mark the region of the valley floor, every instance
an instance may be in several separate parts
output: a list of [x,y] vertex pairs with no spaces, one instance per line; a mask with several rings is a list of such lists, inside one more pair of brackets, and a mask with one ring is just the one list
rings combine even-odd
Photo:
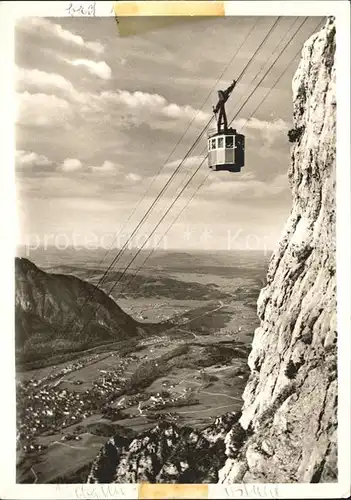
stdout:
[[[100,348],[98,352],[81,353],[80,358],[58,365],[17,373],[18,426],[17,482],[25,483],[76,483],[85,482],[91,465],[100,448],[110,436],[117,434],[128,437],[155,426],[158,421],[166,420],[196,428],[204,428],[216,417],[224,413],[241,410],[241,397],[248,375],[247,358],[254,329],[257,324],[255,303],[261,284],[259,277],[244,280],[238,278],[234,287],[231,278],[218,277],[204,274],[191,275],[192,281],[209,287],[215,282],[226,298],[214,300],[181,300],[170,297],[125,297],[117,302],[125,311],[139,321],[152,322],[171,321],[164,331],[138,341],[130,352],[121,355],[118,344],[110,344]],[[191,274],[177,273],[177,280],[186,284]]]

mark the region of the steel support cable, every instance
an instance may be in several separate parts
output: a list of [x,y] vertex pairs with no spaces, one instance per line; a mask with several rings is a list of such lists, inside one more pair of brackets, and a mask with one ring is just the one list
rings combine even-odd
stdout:
[[[146,243],[155,232],[176,202],[184,191],[195,175],[200,167],[196,171],[190,178],[186,185],[182,189],[173,202],[151,233],[147,240],[143,244],[142,246],[137,252],[130,262],[123,271],[121,275],[115,282],[111,289],[107,293],[110,295],[119,282],[123,279],[127,271],[138,256]],[[277,25],[282,16],[279,16],[270,28],[265,36],[258,46],[239,76],[241,78],[248,67],[256,55],[268,38]],[[188,152],[179,165],[176,170],[172,175],[171,178],[173,178],[175,174],[180,168],[191,151],[199,141],[213,119],[213,116],[211,118],[203,129],[192,147]],[[121,252],[119,252],[118,256],[114,259],[112,264],[109,267],[111,270]],[[164,192],[171,179],[170,179],[161,191],[160,196]],[[83,330],[91,323],[92,317],[91,317],[83,328]],[[122,250],[128,245],[128,240]],[[100,307],[98,306],[95,312],[98,311]],[[135,234],[133,233],[131,237]],[[150,209],[147,214],[148,215]]]
[[[267,63],[269,64],[269,63],[274,57],[276,51],[281,44],[285,42],[283,41],[288,38],[293,29],[300,19],[301,18],[297,17],[295,19],[289,28],[289,29],[277,43],[272,51],[272,55],[270,56],[268,60],[265,61],[250,83],[246,84],[249,85],[247,86],[254,85],[257,80],[260,76],[261,70],[263,70]],[[243,97],[243,93],[242,95],[240,101]]]
[[249,61],[244,67],[237,78],[236,82],[239,82],[243,76],[250,64],[253,59],[256,55],[257,53],[266,41],[279,22],[281,20],[282,16],[278,16],[276,20],[271,27],[269,31],[257,48],[253,56]]
[[[200,140],[210,124],[213,121],[214,117],[212,116],[203,129],[185,156],[164,186],[151,206],[143,217],[142,221],[138,225],[128,240],[109,266],[107,272],[103,273],[105,278],[114,265],[118,258],[127,246],[129,242],[148,215],[153,207],[161,197],[163,193],[167,188],[171,181],[175,176],[188,156],[189,156]],[[270,35],[277,25],[281,18],[279,15],[270,28],[241,72],[237,80],[240,79]],[[99,284],[94,285],[94,289],[91,298],[86,300],[81,309],[82,310],[87,303],[94,295],[94,294],[103,280],[99,280]],[[134,261],[140,252],[140,249],[119,278],[122,279],[126,271]],[[83,326],[82,331],[90,324],[92,317],[88,321],[86,325]],[[257,24],[258,20],[252,28],[247,36],[249,36]],[[184,190],[183,188],[178,197],[181,195]],[[116,281],[112,289],[116,286],[117,282]],[[100,307],[98,306],[95,312],[97,312]],[[67,325],[64,331],[67,331]],[[194,177],[192,176],[190,180]],[[165,213],[167,214],[169,210]],[[161,221],[164,219],[164,216]]]
[[[123,294],[134,278],[142,268],[145,263],[150,257],[157,247],[160,242],[166,235],[174,224],[175,223],[204,184],[208,178],[211,172],[208,172],[204,178],[176,217],[168,227],[165,233],[161,237],[158,242],[155,248],[153,248],[142,264],[128,282],[120,293]],[[301,51],[301,47],[297,52],[283,71],[275,81],[272,86],[251,114],[241,129],[242,130],[244,129],[248,122],[254,115],[263,103],[268,97],[273,89],[279,82]],[[197,172],[207,158],[207,154],[200,164],[195,173]],[[294,37],[301,28],[303,24],[308,20],[306,19],[300,26],[293,36]],[[321,23],[319,22],[313,30],[311,34],[318,28]],[[281,51],[278,56],[275,60],[273,66],[279,58],[282,53]],[[231,124],[235,118],[242,108],[236,113],[236,114],[231,121]],[[263,78],[263,80],[268,73],[266,72]],[[290,38],[288,44],[291,42],[292,38]],[[273,68],[270,66],[269,71]],[[259,84],[263,81],[262,79]]]
[[286,43],[282,49],[278,54],[271,65],[270,65],[268,69],[261,78],[256,86],[253,91],[252,90],[246,99],[245,99],[244,103],[240,106],[231,122],[236,118],[243,108],[247,103],[253,94],[256,90],[261,84],[273,67],[277,61],[286,49],[290,44],[297,34],[302,28],[307,21],[309,19],[306,17],[302,22],[295,32],[293,34]]
[[[268,91],[263,98],[259,103],[251,114],[250,117],[245,120],[245,122],[239,131],[242,131],[247,125],[249,121],[255,114],[270,94],[274,88],[285,74],[296,58],[300,55],[301,51],[300,47],[298,51],[297,51],[284,70],[280,75],[275,81],[273,85]],[[311,36],[315,33],[317,29],[318,29],[323,25],[324,21],[320,21],[315,27],[312,31],[310,35]]]

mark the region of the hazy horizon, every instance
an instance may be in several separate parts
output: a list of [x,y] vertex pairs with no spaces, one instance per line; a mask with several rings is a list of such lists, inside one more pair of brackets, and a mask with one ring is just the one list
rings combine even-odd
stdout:
[[[142,249],[132,248],[125,249],[111,269],[111,272],[124,269],[128,266],[127,272],[131,271],[159,267],[167,269],[167,267],[198,266],[218,266],[233,267],[259,264],[262,260],[268,262],[272,254],[273,249],[259,250],[238,249],[226,250],[190,249]],[[110,265],[120,250],[118,248],[109,250],[100,248],[94,250],[69,248],[60,250],[54,247],[30,249],[18,245],[15,257],[26,258],[38,266],[49,267],[71,266],[83,267],[90,266],[105,269]]]
[[[170,253],[168,252],[176,253],[193,254],[200,253],[209,254],[232,253],[239,252],[237,253],[247,252],[260,254],[265,252],[267,250],[271,252],[275,250],[275,248],[270,248],[254,249],[244,248],[222,249],[187,248],[182,248],[178,247],[172,248],[145,248],[141,249],[138,247],[128,247],[122,251],[126,253],[132,251],[139,250],[146,253],[152,251],[153,254],[162,253]],[[66,252],[84,252],[88,253],[101,252],[109,252],[115,250],[122,250],[122,248],[123,247],[114,247],[110,248],[100,247],[92,249],[86,248],[76,248],[72,246],[60,249],[54,246],[40,246],[36,248],[29,248],[25,245],[16,245],[16,253],[27,249],[31,252],[41,251],[43,252],[47,251]]]

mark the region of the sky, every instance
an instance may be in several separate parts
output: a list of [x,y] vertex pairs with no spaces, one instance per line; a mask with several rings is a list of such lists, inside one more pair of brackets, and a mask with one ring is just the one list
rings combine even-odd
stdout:
[[[64,247],[109,248],[123,245],[175,170],[211,116],[218,89],[224,89],[240,74],[276,19],[271,17],[248,17],[184,19],[163,28],[143,29],[143,19],[138,20],[141,32],[130,36],[120,36],[115,20],[111,18],[25,18],[17,22],[15,40],[15,74],[17,99],[16,128],[16,185],[20,231],[20,244]],[[246,163],[241,173],[213,172],[208,169],[206,160],[161,224],[157,225],[182,188],[206,155],[206,135],[194,148],[144,223],[130,240],[129,246],[166,249],[253,250],[275,248],[291,208],[291,194],[287,176],[290,160],[290,146],[286,134],[292,126],[292,80],[303,44],[315,31],[320,18],[308,18],[294,39],[238,114],[232,125],[246,136]],[[245,72],[227,104],[227,116],[232,119],[289,38],[305,18],[282,17]],[[285,69],[284,75],[275,86],[276,80]],[[256,25],[239,51],[239,46]],[[189,202],[201,182],[201,187]]]

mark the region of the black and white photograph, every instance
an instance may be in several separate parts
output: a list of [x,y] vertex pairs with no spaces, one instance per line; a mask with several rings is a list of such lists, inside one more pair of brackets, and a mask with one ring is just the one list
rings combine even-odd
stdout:
[[99,2],[69,2],[61,16],[25,16],[16,18],[14,33],[15,138],[13,155],[17,226],[13,273],[16,457],[16,483],[21,485],[162,483],[179,484],[338,484],[340,480],[339,385],[338,349],[341,335],[350,335],[347,324],[340,329],[338,318],[337,248],[337,78],[338,23],[334,15],[313,15],[148,16],[93,16],[89,10],[74,16],[74,4],[94,4]]

